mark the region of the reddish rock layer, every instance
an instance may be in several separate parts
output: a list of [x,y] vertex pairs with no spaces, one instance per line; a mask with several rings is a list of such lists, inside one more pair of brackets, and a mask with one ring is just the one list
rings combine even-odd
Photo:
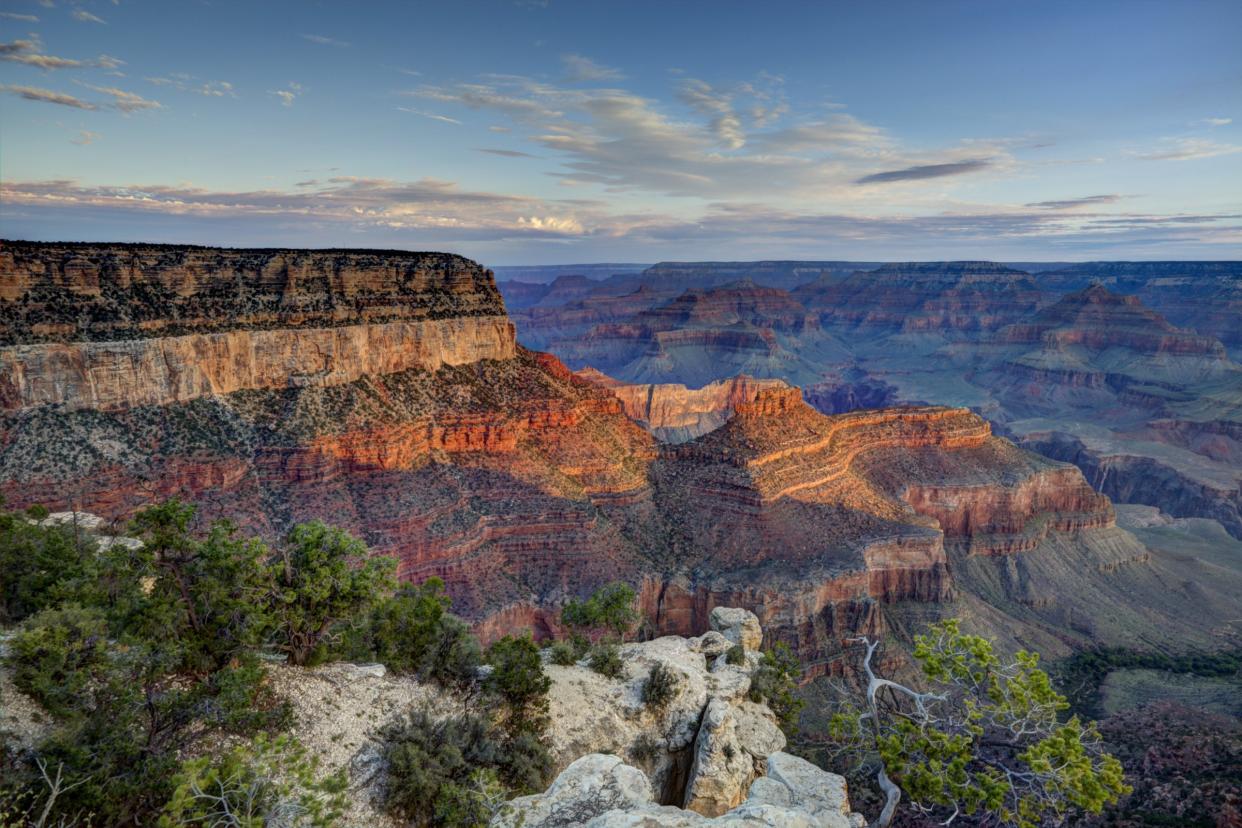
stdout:
[[578,372],[579,376],[608,389],[620,400],[626,414],[661,440],[669,442],[683,442],[711,431],[723,424],[733,413],[737,406],[751,402],[764,390],[788,388],[782,380],[760,380],[745,376],[716,382],[697,389],[691,389],[679,384],[629,384],[618,381],[594,369],[588,368]]

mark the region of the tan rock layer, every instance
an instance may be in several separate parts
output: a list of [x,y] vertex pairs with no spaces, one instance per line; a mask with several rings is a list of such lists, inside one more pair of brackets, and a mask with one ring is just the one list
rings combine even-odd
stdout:
[[369,375],[391,374],[413,369],[436,370],[442,366],[513,358],[515,351],[514,328],[504,315],[467,317],[340,327],[263,330],[242,330],[161,338],[106,342],[48,343],[0,348],[0,409],[15,410],[50,404],[75,409],[119,410],[146,405],[166,405],[244,390],[341,385]]

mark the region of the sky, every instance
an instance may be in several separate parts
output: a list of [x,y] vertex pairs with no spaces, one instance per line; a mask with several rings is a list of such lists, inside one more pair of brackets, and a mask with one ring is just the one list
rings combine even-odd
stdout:
[[1034,2],[1030,0],[887,2],[468,0],[441,3],[184,0],[0,0],[0,237],[24,239],[175,242],[235,246],[376,247],[460,252],[490,265],[682,259],[982,259],[1066,261],[1101,259],[1242,259],[1242,1]]

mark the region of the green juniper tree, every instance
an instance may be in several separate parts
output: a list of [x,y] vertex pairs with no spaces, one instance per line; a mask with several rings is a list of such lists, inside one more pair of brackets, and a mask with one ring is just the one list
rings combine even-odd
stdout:
[[392,558],[371,557],[366,545],[342,529],[314,521],[293,528],[268,566],[273,592],[272,606],[276,646],[287,654],[291,663],[305,665],[324,652],[336,626],[342,621],[366,613],[392,585],[391,575],[396,563]]
[[1000,660],[987,639],[962,633],[956,619],[931,626],[927,634],[916,636],[913,654],[930,689],[924,692],[876,675],[872,660],[879,643],[864,639],[865,703],[862,710],[843,710],[834,716],[830,730],[846,750],[871,751],[878,757],[876,776],[886,800],[874,827],[890,827],[904,797],[916,811],[949,823],[961,815],[985,816],[986,825],[1032,828],[1061,824],[1072,810],[1096,813],[1128,792],[1120,763],[1104,751],[1095,725],[1072,717],[1063,722],[1060,715],[1068,706],[1038,664],[1038,655],[1020,651],[1011,662]]

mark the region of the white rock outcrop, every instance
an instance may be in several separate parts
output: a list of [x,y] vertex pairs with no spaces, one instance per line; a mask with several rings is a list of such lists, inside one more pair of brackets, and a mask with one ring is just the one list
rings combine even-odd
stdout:
[[588,828],[828,828],[862,828],[866,823],[859,814],[850,813],[844,779],[791,755],[777,752],[769,758],[769,766],[778,769],[778,773],[756,779],[745,802],[719,815],[708,816],[673,806],[660,806],[653,801],[644,774],[611,755],[595,754],[584,756],[570,765],[544,794],[518,798],[506,804],[491,822],[491,828],[568,828],[573,825]]
[[744,609],[724,607],[715,607],[710,614],[710,622],[712,629],[721,633],[733,644],[741,644],[746,651],[758,651],[762,643],[762,629],[756,615]]
[[[743,609],[717,608],[711,614],[712,630],[696,638],[667,637],[621,647],[623,672],[616,680],[597,674],[583,664],[566,667],[546,665],[553,682],[549,695],[550,724],[547,736],[559,777],[545,793],[511,800],[493,820],[492,828],[560,828],[571,825],[594,828],[728,826],[786,826],[812,828],[853,828],[864,823],[850,812],[844,779],[783,752],[786,741],[770,708],[748,699],[752,672],[758,667],[762,630],[755,615]],[[678,677],[675,696],[658,710],[643,704],[642,691],[652,667],[661,663]],[[744,649],[742,664],[729,664],[726,654],[737,643]]]

